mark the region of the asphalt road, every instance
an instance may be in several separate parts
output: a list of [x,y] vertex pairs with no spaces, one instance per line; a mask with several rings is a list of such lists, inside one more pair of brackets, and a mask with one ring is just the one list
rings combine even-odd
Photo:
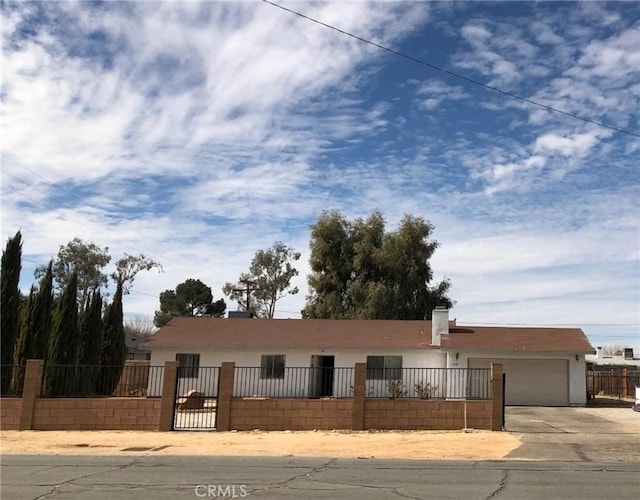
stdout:
[[79,456],[36,456],[15,455],[2,457],[2,499],[21,500],[50,499],[54,500],[81,499],[99,500],[188,499],[208,498],[313,499],[350,499],[354,500],[401,499],[595,499],[637,499],[640,491],[640,464],[633,462],[601,463],[578,461],[567,462],[559,461],[425,461],[275,457]]

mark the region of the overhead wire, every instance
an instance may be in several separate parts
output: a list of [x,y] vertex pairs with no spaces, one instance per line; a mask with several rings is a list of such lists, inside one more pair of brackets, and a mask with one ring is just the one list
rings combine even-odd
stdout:
[[411,55],[393,49],[324,22],[278,4],[268,0],[261,0],[265,3],[314,23],[335,31],[339,33],[375,47],[379,49],[411,61],[447,75],[500,94],[521,101],[548,111],[564,115],[588,123],[624,134],[631,136],[640,138],[640,133],[634,132],[602,122],[575,114],[522,96],[479,81],[470,77],[446,69],[433,64]]

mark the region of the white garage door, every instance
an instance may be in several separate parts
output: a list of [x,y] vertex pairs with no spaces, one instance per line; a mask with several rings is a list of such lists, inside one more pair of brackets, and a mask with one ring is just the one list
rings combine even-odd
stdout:
[[490,368],[491,362],[502,363],[506,376],[506,393],[505,398],[508,405],[567,406],[569,401],[568,360],[539,360],[531,359],[525,360],[469,358],[469,368]]

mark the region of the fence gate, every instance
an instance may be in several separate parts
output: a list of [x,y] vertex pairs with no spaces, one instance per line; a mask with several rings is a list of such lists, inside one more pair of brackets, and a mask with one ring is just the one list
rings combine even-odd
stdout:
[[217,402],[220,367],[202,367],[186,366],[178,368],[178,373],[176,391],[176,398],[174,406],[174,415],[173,430],[212,430],[216,429],[217,411]]

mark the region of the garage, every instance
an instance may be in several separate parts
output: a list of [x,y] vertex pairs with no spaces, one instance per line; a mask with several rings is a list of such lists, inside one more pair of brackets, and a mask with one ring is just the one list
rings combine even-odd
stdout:
[[507,405],[558,406],[567,406],[569,402],[569,383],[568,360],[514,359],[500,359],[470,358],[468,368],[490,368],[491,363],[503,363],[503,369],[506,374],[506,386],[505,397]]

